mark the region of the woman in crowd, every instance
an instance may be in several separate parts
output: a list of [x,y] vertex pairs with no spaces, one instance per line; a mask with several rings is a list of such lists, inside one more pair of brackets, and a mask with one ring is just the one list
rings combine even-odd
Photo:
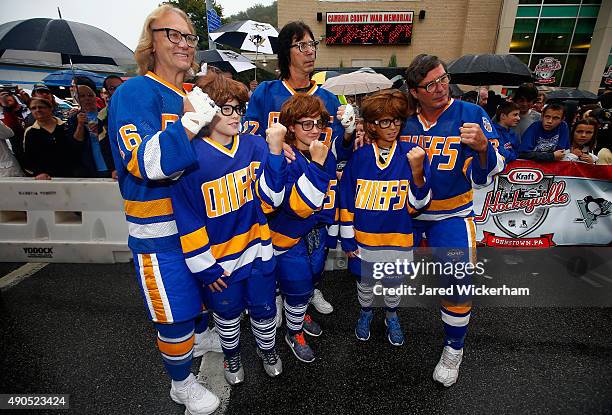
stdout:
[[215,110],[201,97],[186,94],[183,88],[184,77],[195,68],[194,55],[198,40],[193,24],[183,11],[170,5],[157,7],[146,19],[135,53],[139,76],[129,80],[114,93],[109,113],[109,134],[129,229],[128,245],[132,251],[137,274],[147,311],[157,330],[157,344],[166,371],[172,380],[170,394],[173,401],[185,405],[192,415],[210,414],[219,406],[219,399],[197,381],[191,372],[192,358],[210,350],[221,351],[218,339],[208,328],[208,313],[202,313],[201,284],[192,274],[185,262],[176,225],[174,210],[170,200],[172,179],[197,162],[191,141],[203,126],[207,125],[215,115]]
[[264,212],[268,213],[282,204],[286,177],[286,162],[282,153],[283,141],[286,129],[278,123],[267,129],[265,141],[261,136],[239,135],[240,119],[244,114],[248,95],[246,87],[241,83],[228,78],[216,71],[210,71],[203,77],[198,79],[193,93],[206,93],[220,109],[212,121],[192,143],[197,160],[196,164],[185,172],[172,187],[172,204],[186,262],[192,273],[204,287],[206,302],[212,310],[224,355],[224,377],[231,386],[244,381],[240,342],[240,317],[244,310],[249,310],[251,326],[266,373],[273,378],[282,372],[282,364],[275,347],[276,322],[275,289],[275,261],[268,225]]
[[52,115],[53,109],[52,104],[47,100],[40,98],[32,98],[30,102],[30,110],[35,120],[34,124],[25,131],[24,138],[24,168],[27,174],[38,180],[43,179],[50,179],[54,177],[73,177],[78,164],[77,149],[68,134],[65,123]]
[[2,106],[2,118],[5,125],[13,131],[13,135],[10,140],[12,151],[20,165],[24,165],[23,145],[24,135],[25,116],[27,109],[20,103],[15,94],[5,91],[0,93],[0,106]]
[[323,142],[318,140],[329,122],[330,117],[322,100],[315,95],[295,94],[281,106],[279,122],[288,129],[285,139],[296,155],[296,160],[289,165],[287,182],[285,186],[285,200],[279,212],[270,219],[270,228],[272,232],[272,240],[277,258],[277,268],[276,273],[281,293],[284,298],[284,309],[287,327],[285,340],[294,354],[300,361],[308,363],[315,360],[314,354],[304,337],[304,332],[313,336],[319,336],[323,330],[305,313],[314,291],[315,284],[320,281],[324,269],[326,254],[326,226],[334,223],[336,209],[335,196],[337,184],[336,173],[336,159]]
[[82,151],[80,159],[80,167],[78,173],[78,177],[106,177],[110,179],[114,166],[108,135],[101,135],[98,126],[99,122],[96,101],[95,84],[89,78],[83,77],[75,77],[77,96],[80,107],[80,111],[72,115],[68,120],[68,127],[71,137],[82,144]]
[[[342,247],[349,258],[349,270],[357,278],[357,294],[361,309],[354,333],[359,340],[366,341],[370,339],[370,325],[373,317],[374,287],[376,281],[366,269],[374,262],[393,262],[397,259],[412,260],[414,233],[410,212],[425,208],[431,197],[429,182],[429,163],[424,149],[415,144],[398,141],[401,127],[410,114],[409,102],[405,94],[396,90],[385,90],[365,98],[362,105],[362,114],[367,137],[373,142],[356,151],[345,167],[340,186],[340,232]],[[404,337],[397,314],[397,308],[401,299],[399,295],[384,295],[386,310],[386,336],[392,346],[401,346],[404,342]],[[395,287],[397,282],[382,277],[383,286],[390,284]]]
[[0,177],[19,177],[24,175],[17,160],[6,142],[15,135],[13,131],[0,120]]
[[596,164],[599,158],[594,154],[594,150],[597,144],[597,140],[598,122],[592,118],[585,118],[583,119],[578,119],[572,128],[570,136],[570,147],[569,152],[566,153],[563,160],[568,161],[578,161],[590,164]]

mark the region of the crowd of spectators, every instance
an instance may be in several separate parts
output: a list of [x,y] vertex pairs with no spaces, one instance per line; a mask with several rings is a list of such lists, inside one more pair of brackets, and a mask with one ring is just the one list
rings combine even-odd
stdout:
[[[124,82],[119,76],[111,75],[105,79],[102,89],[98,91],[94,82],[86,77],[76,76],[73,82],[72,93],[78,106],[67,112],[60,109],[51,90],[45,85],[34,85],[31,97],[21,89],[0,91],[2,114],[0,122],[0,175],[14,177],[23,175],[40,179],[49,179],[55,177],[116,178],[107,129],[107,113],[113,93]],[[540,91],[532,84],[522,84],[506,99],[485,86],[456,97],[482,106],[492,119],[499,136],[498,149],[508,161],[520,158],[538,161],[568,161],[612,165],[611,137],[612,123],[612,90],[607,90],[596,104],[579,105],[578,101],[547,102],[545,93]],[[249,93],[257,87],[257,81],[250,81]]]
[[0,175],[6,177],[28,176],[37,179],[51,179],[55,177],[104,178],[117,178],[110,147],[110,142],[107,131],[107,110],[112,101],[111,97],[123,81],[120,77],[112,75],[104,80],[102,91],[98,91],[94,82],[86,77],[76,76],[73,81],[72,94],[76,102],[77,106],[68,111],[64,111],[59,107],[52,91],[45,85],[35,85],[30,96],[21,89],[5,89],[0,92],[0,104],[2,108],[2,116],[0,122]]
[[612,153],[610,149],[612,118],[612,90],[608,89],[600,97],[599,102],[580,105],[580,102],[573,100],[547,102],[546,92],[538,91],[534,84],[527,83],[520,86],[506,99],[485,87],[464,93],[456,98],[481,105],[492,118],[500,139],[495,144],[508,162],[520,158],[541,162],[552,161],[569,161],[608,165],[612,165]]

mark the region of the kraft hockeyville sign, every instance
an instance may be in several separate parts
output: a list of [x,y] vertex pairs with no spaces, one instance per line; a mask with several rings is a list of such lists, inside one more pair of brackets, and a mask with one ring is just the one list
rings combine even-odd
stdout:
[[537,163],[522,160],[518,160],[509,164],[505,171],[496,177],[493,185],[474,191],[474,211],[476,215],[474,219],[477,226],[477,239],[483,245],[497,247],[533,248],[546,248],[558,245],[601,245],[606,246],[612,242],[612,180],[612,167],[573,162]]
[[326,14],[326,37],[325,41],[327,45],[347,45],[354,44],[365,45],[410,44],[412,34],[414,11],[372,11],[370,12],[330,12]]

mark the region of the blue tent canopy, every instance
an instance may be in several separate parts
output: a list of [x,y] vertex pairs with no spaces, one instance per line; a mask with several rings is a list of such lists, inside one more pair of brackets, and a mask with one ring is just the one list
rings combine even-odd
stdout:
[[93,81],[98,89],[101,89],[103,85],[103,82],[106,77],[105,75],[99,74],[92,72],[80,70],[63,70],[54,72],[48,75],[43,79],[43,83],[48,86],[57,86],[70,87],[72,80],[74,76],[83,76],[87,77]]

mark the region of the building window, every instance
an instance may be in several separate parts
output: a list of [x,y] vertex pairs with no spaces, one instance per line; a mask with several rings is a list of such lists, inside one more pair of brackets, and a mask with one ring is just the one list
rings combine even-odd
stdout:
[[[574,87],[578,86],[591,41],[596,20],[602,0],[519,0],[512,40],[510,47],[510,53],[514,54],[532,69],[547,67],[546,63],[538,66],[544,58],[553,58],[544,62],[558,61],[562,67],[555,72],[542,82],[552,86]],[[553,67],[558,66],[556,62]]]

